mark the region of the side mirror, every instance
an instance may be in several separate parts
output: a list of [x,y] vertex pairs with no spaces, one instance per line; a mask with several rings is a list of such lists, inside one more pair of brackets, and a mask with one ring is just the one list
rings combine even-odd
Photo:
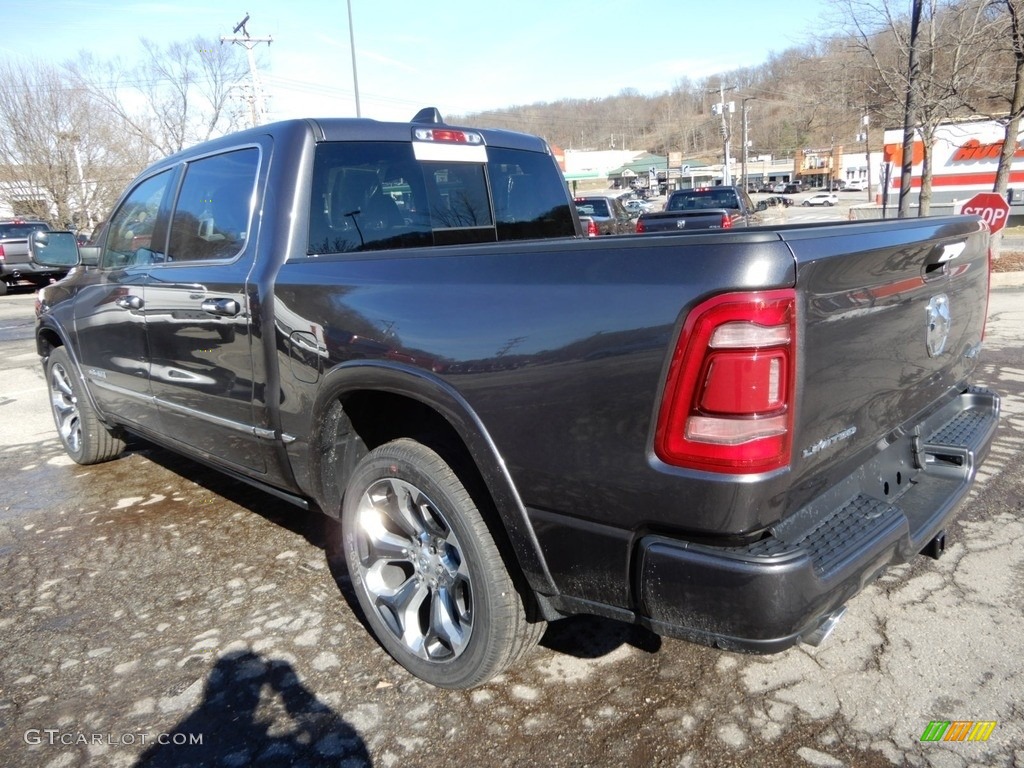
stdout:
[[78,250],[81,258],[81,265],[88,267],[93,267],[98,266],[100,257],[101,246],[79,246]]
[[69,268],[79,265],[81,261],[75,234],[71,232],[35,231],[28,239],[28,250],[30,261],[35,264],[46,267]]

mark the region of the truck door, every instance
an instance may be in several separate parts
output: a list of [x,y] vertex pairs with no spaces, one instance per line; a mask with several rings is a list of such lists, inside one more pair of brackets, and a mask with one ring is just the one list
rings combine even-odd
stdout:
[[263,383],[255,378],[251,331],[252,307],[245,291],[255,249],[252,208],[261,156],[260,148],[251,146],[204,157],[187,163],[171,218],[167,260],[150,271],[146,292],[146,314],[152,391],[160,410],[163,433],[208,455],[259,472],[265,471],[265,442],[254,415],[254,401],[264,401]]
[[145,285],[150,268],[165,258],[167,208],[175,175],[174,170],[167,170],[142,181],[124,198],[107,223],[98,268],[87,271],[74,306],[74,319],[80,365],[96,404],[102,412],[115,415],[117,420],[158,432],[159,422],[150,387],[149,351],[146,332]]

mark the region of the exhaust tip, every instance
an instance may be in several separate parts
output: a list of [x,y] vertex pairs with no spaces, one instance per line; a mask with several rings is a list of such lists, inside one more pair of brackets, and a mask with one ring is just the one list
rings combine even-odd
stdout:
[[800,642],[815,647],[821,645],[832,633],[846,612],[847,608],[844,604],[824,618],[815,629],[808,633],[801,636]]
[[938,560],[944,553],[946,546],[946,531],[942,530],[921,550],[920,554],[927,556],[933,559]]

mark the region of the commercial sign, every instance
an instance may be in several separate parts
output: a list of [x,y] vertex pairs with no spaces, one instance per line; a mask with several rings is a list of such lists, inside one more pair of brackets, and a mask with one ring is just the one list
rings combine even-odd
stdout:
[[[948,192],[950,196],[962,200],[982,191],[992,192],[1005,133],[1005,126],[996,120],[974,121],[944,124],[937,129],[931,153],[932,181],[933,190],[937,193]],[[884,159],[892,168],[890,190],[898,191],[901,183],[900,172],[903,157],[902,146],[902,129],[891,129],[884,132]],[[1009,177],[1010,187],[1020,187],[1024,182],[1024,132],[1018,135]],[[924,146],[919,136],[913,146],[913,174],[911,182],[912,189],[920,190],[924,153]]]

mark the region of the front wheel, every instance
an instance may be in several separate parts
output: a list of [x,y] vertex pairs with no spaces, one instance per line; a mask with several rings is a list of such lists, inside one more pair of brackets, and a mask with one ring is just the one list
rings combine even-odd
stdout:
[[46,367],[46,375],[51,407],[60,440],[67,454],[76,462],[83,465],[99,463],[113,459],[123,451],[126,443],[100,421],[84,390],[84,385],[76,375],[74,366],[64,347],[57,347],[50,352]]
[[441,456],[419,442],[401,438],[373,449],[355,469],[346,490],[342,506],[342,534],[346,561],[357,599],[375,636],[392,657],[414,675],[434,685],[447,688],[467,688],[484,683],[518,660],[539,641],[545,623],[528,621],[526,607],[492,534],[461,479]]

